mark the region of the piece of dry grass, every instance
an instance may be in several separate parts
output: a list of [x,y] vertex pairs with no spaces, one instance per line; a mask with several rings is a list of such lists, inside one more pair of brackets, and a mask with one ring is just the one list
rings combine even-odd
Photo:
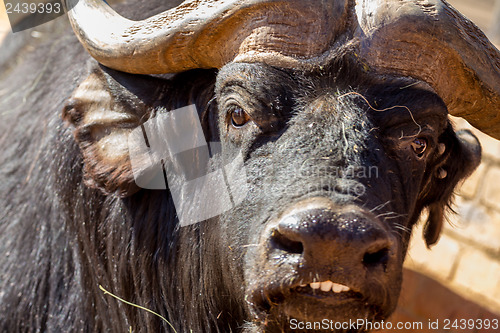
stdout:
[[[99,284],[99,288],[103,291],[105,295],[107,294],[124,303],[131,306],[144,310],[157,316],[167,323],[173,330],[176,333],[177,333],[176,329],[173,326],[168,320],[159,314],[149,309],[144,307],[127,301],[113,294],[100,285]],[[132,327],[130,327],[130,332],[132,332]]]

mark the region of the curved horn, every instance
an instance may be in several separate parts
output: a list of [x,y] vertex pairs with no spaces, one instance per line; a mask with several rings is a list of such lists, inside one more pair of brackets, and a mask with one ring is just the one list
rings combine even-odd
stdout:
[[[430,84],[445,102],[452,115],[463,117],[482,131],[500,139],[500,116],[497,109],[500,104],[500,53],[477,27],[442,0],[358,0],[354,12],[352,0],[305,1],[301,0],[187,0],[177,7],[142,21],[131,21],[120,16],[101,0],[66,0],[68,8],[74,7],[68,14],[76,34],[91,55],[104,65],[125,72],[146,74],[179,72],[195,68],[219,68],[230,61],[253,62],[259,61],[279,67],[310,67],[328,58],[328,54],[335,51],[337,39],[347,40],[354,33],[354,40],[359,42],[358,56],[378,72],[415,77]],[[346,38],[338,38],[343,32]]]
[[500,53],[476,26],[444,1],[436,0],[359,0],[356,11],[359,27],[356,34],[360,41],[360,56],[372,67],[381,73],[393,73],[407,75],[424,81],[431,85],[447,105],[450,114],[464,118],[480,130],[500,140],[500,57]]
[[346,29],[348,16],[348,0],[311,2],[300,0],[187,0],[177,7],[141,21],[133,21],[123,18],[101,0],[66,0],[66,7],[71,9],[68,13],[73,29],[83,45],[98,62],[111,68],[131,73],[151,74],[179,72],[196,68],[219,68],[241,54],[248,60],[257,59],[265,55],[275,58],[275,64],[280,64],[279,58],[306,59],[325,52],[337,35]]

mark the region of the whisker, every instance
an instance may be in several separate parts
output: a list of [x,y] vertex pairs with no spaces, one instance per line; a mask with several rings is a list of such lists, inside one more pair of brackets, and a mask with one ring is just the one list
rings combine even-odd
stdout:
[[393,215],[398,215],[397,213],[393,212],[386,212],[384,213],[378,214],[376,217],[376,218],[388,216]]
[[386,205],[390,203],[390,200],[386,202],[375,207],[370,210],[370,212],[374,212],[381,209],[386,206]]
[[406,216],[406,214],[399,214],[399,215],[384,217],[384,220],[387,220],[394,219]]
[[411,229],[398,223],[395,223],[394,226],[395,229],[398,229],[409,234],[411,234]]

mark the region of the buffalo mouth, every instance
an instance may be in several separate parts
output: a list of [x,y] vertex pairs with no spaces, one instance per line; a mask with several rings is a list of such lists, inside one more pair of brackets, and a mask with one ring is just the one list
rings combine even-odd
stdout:
[[[355,321],[359,319],[374,321],[383,319],[384,315],[383,304],[375,303],[373,299],[381,298],[373,294],[371,290],[365,290],[347,282],[337,282],[333,279],[325,279],[320,281],[316,280],[298,284],[283,284],[279,286],[275,283],[271,283],[266,287],[259,290],[255,290],[249,299],[256,310],[258,321],[279,326],[280,330],[288,331],[292,319],[303,321],[320,321],[343,322],[350,320]],[[379,286],[373,290],[384,289]]]
[[276,323],[277,327],[269,330],[269,332],[289,331],[286,328],[291,319],[303,321],[328,321],[339,322],[363,320],[376,321],[386,318],[393,310],[399,295],[402,265],[398,241],[382,222],[370,213],[356,206],[338,206],[329,199],[322,197],[313,197],[295,203],[274,219],[268,222],[264,230],[259,236],[258,246],[251,248],[246,254],[249,258],[245,271],[247,300],[257,320],[266,323]]

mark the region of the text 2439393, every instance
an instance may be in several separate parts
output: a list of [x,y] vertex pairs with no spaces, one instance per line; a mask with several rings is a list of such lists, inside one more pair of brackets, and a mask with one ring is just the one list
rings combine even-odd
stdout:
[[39,14],[45,13],[49,14],[53,13],[58,14],[62,12],[62,8],[61,3],[57,2],[53,3],[49,2],[46,3],[42,2],[38,3],[34,2],[5,2],[5,5],[7,14],[16,14],[14,13],[23,14],[30,14],[41,13]]
[[4,0],[5,8],[13,32],[17,32],[35,27],[52,20],[64,14],[65,12],[62,2],[62,0]]

